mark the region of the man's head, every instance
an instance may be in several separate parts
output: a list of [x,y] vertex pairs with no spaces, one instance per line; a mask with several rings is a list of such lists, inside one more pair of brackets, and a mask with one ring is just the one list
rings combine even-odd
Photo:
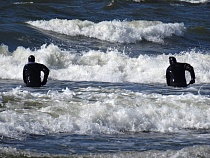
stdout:
[[176,58],[172,56],[171,57],[170,55],[169,60],[170,65],[177,63]]
[[35,57],[32,55],[31,54],[28,58],[28,62],[35,62]]

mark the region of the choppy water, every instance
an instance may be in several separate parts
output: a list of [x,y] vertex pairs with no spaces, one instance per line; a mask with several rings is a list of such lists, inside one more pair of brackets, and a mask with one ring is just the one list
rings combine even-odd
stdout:
[[[46,0],[26,1],[12,0],[8,1],[0,1],[0,82],[0,100],[1,104],[0,113],[0,155],[7,157],[16,156],[21,157],[25,156],[44,157],[68,156],[89,157],[210,157],[210,152],[210,96],[210,64],[210,4],[208,0],[165,0],[161,1],[145,0],[103,0],[83,0],[79,1],[57,0],[50,1]],[[169,55],[174,55],[178,61],[190,63],[194,67],[196,76],[196,83],[186,88],[166,87],[165,72],[169,64],[168,59]],[[39,88],[29,88],[24,86],[22,79],[22,70],[30,54],[35,55],[36,61],[44,64],[50,68],[49,80],[46,86]],[[189,73],[186,78],[189,82]]]

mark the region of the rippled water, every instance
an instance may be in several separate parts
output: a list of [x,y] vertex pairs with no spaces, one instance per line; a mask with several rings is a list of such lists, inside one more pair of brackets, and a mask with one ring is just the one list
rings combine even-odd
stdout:
[[[210,36],[210,8],[208,0],[177,0],[169,1],[135,0],[111,0],[91,0],[71,1],[65,0],[25,1],[12,0],[0,2],[0,64],[0,100],[1,104],[0,113],[0,155],[8,157],[15,156],[54,157],[59,156],[68,157],[72,156],[107,157],[209,157],[210,153],[209,143],[210,133],[209,101],[210,83],[209,77],[210,61],[209,46]],[[190,63],[194,67],[196,76],[196,83],[186,88],[175,88],[166,86],[165,71],[169,64],[168,59],[169,55],[174,55],[178,61]],[[37,62],[43,63],[50,68],[49,80],[46,86],[39,88],[29,88],[24,85],[22,79],[22,70],[30,54],[35,55]],[[186,74],[189,82],[189,74]]]

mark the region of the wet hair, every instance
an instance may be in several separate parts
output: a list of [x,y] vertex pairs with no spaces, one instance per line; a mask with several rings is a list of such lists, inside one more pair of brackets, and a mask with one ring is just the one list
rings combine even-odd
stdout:
[[177,63],[176,58],[172,56],[170,56],[169,59],[169,63],[172,64]]
[[31,54],[28,58],[28,62],[35,62],[35,57],[32,55]]

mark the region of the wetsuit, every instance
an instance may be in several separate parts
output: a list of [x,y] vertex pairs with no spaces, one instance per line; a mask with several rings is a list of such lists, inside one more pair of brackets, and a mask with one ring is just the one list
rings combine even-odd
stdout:
[[[24,66],[23,71],[23,80],[25,84],[29,87],[40,87],[46,84],[47,82],[48,77],[49,73],[49,69],[44,65],[39,63],[32,62],[30,62]],[[44,73],[44,77],[42,82],[41,80],[41,71],[45,72]]]
[[185,70],[189,71],[191,76],[191,79],[190,84],[196,83],[195,82],[195,75],[193,67],[189,64],[185,63],[180,63],[176,62],[172,64],[167,68],[166,73],[166,81],[168,86],[181,87],[186,87],[187,85],[185,75]]

